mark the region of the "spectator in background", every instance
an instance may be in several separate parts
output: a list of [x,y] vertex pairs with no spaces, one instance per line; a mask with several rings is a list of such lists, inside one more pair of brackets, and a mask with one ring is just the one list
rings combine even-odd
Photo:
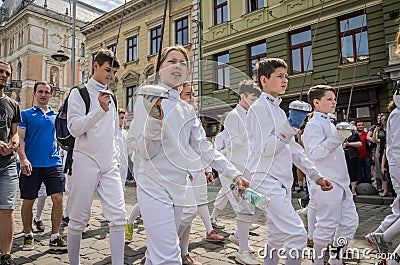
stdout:
[[359,136],[361,142],[361,146],[357,147],[358,151],[358,177],[357,179],[358,183],[371,183],[371,152],[367,147],[367,138],[368,133],[365,131],[364,127],[364,123],[363,121],[360,121],[356,122],[356,131]]
[[10,64],[0,61],[0,115],[3,119],[0,119],[0,127],[2,128],[0,131],[0,238],[1,254],[0,261],[1,265],[11,265],[16,264],[10,255],[12,246],[15,225],[14,218],[14,210],[16,205],[16,201],[18,180],[16,162],[16,151],[19,146],[19,141],[17,127],[21,120],[19,104],[4,93],[6,86],[11,75],[11,69]]
[[[357,181],[358,173],[358,158],[359,154],[358,151],[358,147],[362,146],[361,140],[359,135],[356,131],[352,131],[352,135],[345,140],[345,146],[344,148],[347,167],[350,179],[351,189],[353,195],[357,195],[356,190]],[[351,121],[350,124],[355,125],[355,121]]]
[[373,133],[375,129],[380,122],[381,118],[384,114],[383,113],[379,113],[377,117],[377,123],[373,125],[368,129],[367,138],[367,147],[370,151],[371,155],[371,167],[373,171],[372,173],[374,181],[374,185],[380,193],[382,190],[382,184],[377,174],[375,157],[376,149],[377,144],[373,141],[372,136],[373,138]]
[[389,183],[388,174],[382,174],[381,169],[383,155],[386,144],[386,128],[387,120],[386,115],[382,115],[379,121],[379,122],[374,129],[373,134],[372,141],[377,144],[376,148],[375,149],[375,153],[373,153],[375,160],[376,179],[379,187],[379,183],[382,188],[380,195],[382,196],[386,196],[388,195]]

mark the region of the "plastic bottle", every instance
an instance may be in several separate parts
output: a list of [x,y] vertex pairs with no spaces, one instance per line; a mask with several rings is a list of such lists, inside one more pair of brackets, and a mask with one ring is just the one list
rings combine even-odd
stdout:
[[[246,188],[243,193],[241,197],[249,203],[262,210],[264,210],[268,205],[270,199],[264,195],[256,191],[249,188]],[[230,185],[230,189],[234,191],[238,191],[237,184],[233,183]]]

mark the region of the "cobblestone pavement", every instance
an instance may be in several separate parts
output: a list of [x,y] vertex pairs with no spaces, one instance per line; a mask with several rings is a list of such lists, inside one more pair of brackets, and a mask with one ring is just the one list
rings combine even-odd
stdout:
[[[232,209],[229,204],[218,219],[227,226],[221,233],[226,238],[224,243],[210,243],[205,240],[205,228],[200,218],[197,216],[192,227],[191,240],[189,248],[190,253],[199,261],[204,264],[214,265],[235,264],[235,255],[238,247],[228,240],[228,236],[235,228],[236,223]],[[68,258],[66,252],[53,252],[48,249],[50,233],[50,215],[51,199],[48,197],[42,219],[47,227],[44,233],[35,233],[35,251],[22,251],[21,247],[23,242],[22,223],[20,216],[20,200],[15,214],[16,228],[12,253],[17,264],[36,264],[40,265],[55,264],[68,264]],[[87,231],[83,236],[81,254],[81,264],[111,264],[107,223],[102,215],[101,206],[98,197],[95,197],[92,208],[92,217]],[[376,228],[386,215],[390,213],[389,205],[377,205],[361,203],[356,203],[360,220],[360,224],[355,237],[350,244],[350,248],[356,248],[361,252],[370,248],[364,238],[364,235]],[[142,223],[138,222],[135,226],[134,240],[125,246],[125,264],[143,264],[145,249],[145,231]],[[266,230],[264,225],[264,216],[260,215],[257,220],[261,227],[251,233],[249,243],[257,250],[264,247]],[[127,214],[136,202],[136,188],[129,186],[125,189]],[[366,257],[360,254],[360,259],[353,259],[346,264],[376,264],[375,253],[374,251]],[[209,187],[209,198],[212,202],[219,190],[215,187]],[[302,264],[311,264],[310,260],[305,258]],[[210,203],[208,208],[212,209],[214,204]],[[399,244],[398,239],[394,245]],[[65,234],[67,228],[63,228]]]

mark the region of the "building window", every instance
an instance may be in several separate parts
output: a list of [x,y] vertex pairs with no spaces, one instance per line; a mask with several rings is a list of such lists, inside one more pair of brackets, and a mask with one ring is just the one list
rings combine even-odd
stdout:
[[264,0],[247,0],[248,6],[248,13],[253,12],[264,7]]
[[214,0],[214,24],[217,25],[225,22],[228,21],[228,5],[227,7],[228,1],[226,0]]
[[9,54],[11,54],[14,50],[14,34],[10,39],[10,50]]
[[160,46],[161,40],[161,26],[151,29],[150,34],[150,55],[157,54]]
[[369,60],[368,42],[367,21],[365,14],[358,12],[360,13],[353,14],[340,18],[339,22],[340,26],[341,57],[341,61],[343,64],[357,62],[355,61]]
[[187,45],[189,42],[189,36],[188,21],[188,17],[185,17],[181,19],[175,21],[175,40],[176,44],[181,45]]
[[94,68],[93,67],[96,55],[97,55],[97,52],[93,53],[92,54],[92,76],[94,73]]
[[23,45],[23,33],[21,30],[18,34],[18,48],[21,48]]
[[126,61],[129,62],[137,60],[137,36],[133,36],[135,37],[128,38],[127,41],[127,57]]
[[130,86],[126,88],[126,110],[131,113],[133,112],[133,99],[135,95],[137,88],[136,86]]
[[17,80],[22,80],[22,65],[20,61],[18,61],[17,68]]
[[112,44],[112,45],[107,46],[107,49],[112,51],[115,55],[117,50],[117,45],[116,44]]
[[289,42],[291,61],[291,73],[294,74],[301,73],[313,70],[312,51],[312,36],[310,27],[300,29],[289,33]]
[[256,81],[257,79],[256,66],[257,62],[261,60],[266,59],[266,43],[264,39],[263,41],[255,43],[248,45],[249,55],[249,72],[251,77]]
[[85,57],[85,44],[83,43],[81,43],[80,51],[80,55],[81,57]]
[[82,71],[81,74],[81,84],[82,84],[86,83],[85,72],[86,71]]
[[215,56],[216,58],[217,64],[216,75],[217,89],[222,89],[231,87],[230,86],[230,79],[229,58],[229,52],[224,52],[226,53],[222,53]]

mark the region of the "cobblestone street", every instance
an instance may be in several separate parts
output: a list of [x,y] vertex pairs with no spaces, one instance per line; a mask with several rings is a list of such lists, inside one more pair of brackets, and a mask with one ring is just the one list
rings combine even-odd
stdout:
[[[220,221],[226,225],[226,228],[219,232],[226,237],[225,242],[215,244],[205,241],[205,228],[200,218],[197,216],[192,227],[191,242],[189,248],[190,252],[199,261],[204,264],[216,264],[220,265],[227,264],[237,264],[235,261],[235,254],[238,247],[228,240],[228,236],[235,228],[236,223],[232,209],[229,204],[220,216]],[[68,264],[68,258],[66,252],[55,252],[49,251],[48,247],[50,234],[50,213],[51,201],[48,197],[42,219],[47,227],[44,233],[35,233],[35,250],[31,251],[22,251],[21,246],[23,242],[22,225],[20,214],[20,200],[15,214],[16,224],[16,233],[12,253],[17,264],[36,264],[40,265],[61,264]],[[87,232],[83,235],[81,255],[81,260],[82,264],[111,264],[108,236],[108,230],[107,223],[101,214],[102,212],[100,203],[98,197],[95,198],[92,209],[92,216]],[[360,225],[358,229],[354,240],[351,241],[350,248],[356,248],[361,252],[369,246],[363,236],[379,225],[380,221],[391,211],[388,205],[380,205],[361,203],[356,203],[360,219]],[[135,229],[134,240],[125,246],[125,264],[144,264],[144,254],[146,249],[145,242],[145,231],[142,223],[135,223]],[[257,250],[264,247],[266,230],[264,225],[264,215],[258,216],[258,223],[262,226],[250,234],[250,244]],[[136,188],[127,185],[125,193],[127,213],[129,213],[136,201]],[[377,261],[373,259],[376,252],[374,251],[367,257],[360,256],[361,260],[355,259],[346,264],[375,264]],[[216,196],[218,189],[211,186],[209,189],[209,199],[212,201]],[[311,260],[305,259],[302,264],[311,264]],[[208,205],[212,210],[212,202]],[[400,242],[394,242],[396,246]],[[298,207],[296,203],[294,207]]]

